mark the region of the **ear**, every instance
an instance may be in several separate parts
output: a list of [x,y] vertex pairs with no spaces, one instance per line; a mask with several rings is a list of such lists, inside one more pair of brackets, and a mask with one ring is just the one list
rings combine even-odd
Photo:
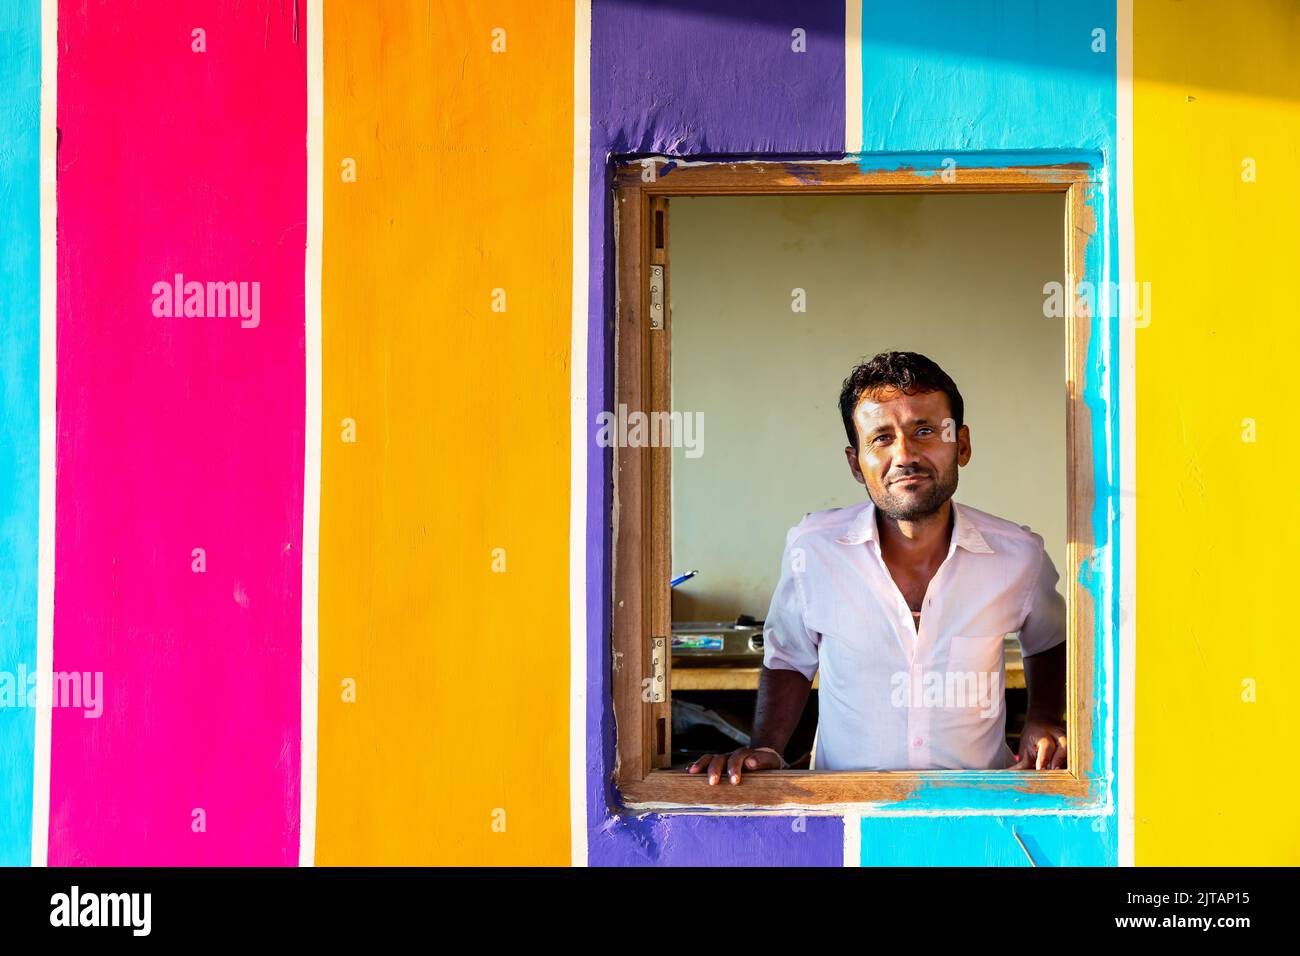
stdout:
[[959,466],[965,466],[970,460],[972,456],[972,448],[969,427],[963,423],[957,434],[958,450],[957,458]]
[[844,450],[846,455],[850,470],[856,481],[861,484],[866,485],[866,481],[861,469],[857,450],[851,446],[846,446]]

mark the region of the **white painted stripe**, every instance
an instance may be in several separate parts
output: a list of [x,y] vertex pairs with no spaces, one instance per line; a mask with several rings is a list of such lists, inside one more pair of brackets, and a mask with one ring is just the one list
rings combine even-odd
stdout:
[[307,86],[307,239],[305,259],[305,417],[301,637],[301,748],[299,866],[315,865],[317,778],[319,649],[318,640],[319,550],[322,425],[322,333],[321,312],[323,221],[323,0],[306,0]]
[[587,619],[586,563],[588,398],[587,389],[588,290],[590,157],[590,82],[591,0],[575,0],[574,40],[572,232],[571,414],[570,532],[569,551],[570,607],[570,790],[571,864],[584,867],[588,861],[586,793]]
[[862,34],[862,0],[846,0],[845,5],[845,141],[844,152],[849,153],[859,153],[863,147]]
[[[40,317],[39,374],[39,451],[37,625],[36,673],[49,674],[53,669],[53,635],[55,531],[55,497],[57,330],[56,214],[57,210],[57,42],[58,17],[57,0],[43,0],[41,34],[40,134],[40,181],[39,186],[40,240],[39,313]],[[32,866],[48,865],[52,722],[51,695],[42,695],[35,711],[31,862]]]
[[[1135,329],[1130,296],[1120,296],[1119,350],[1120,472],[1120,579],[1118,583],[1121,612],[1119,640],[1118,769],[1118,861],[1121,866],[1135,866],[1134,799],[1136,600],[1136,448]],[[1124,282],[1135,282],[1135,228],[1133,192],[1133,0],[1118,0],[1115,44],[1117,65],[1117,182],[1119,279]]]
[[861,867],[861,814],[855,811],[850,811],[843,816],[843,853],[842,866],[852,868]]

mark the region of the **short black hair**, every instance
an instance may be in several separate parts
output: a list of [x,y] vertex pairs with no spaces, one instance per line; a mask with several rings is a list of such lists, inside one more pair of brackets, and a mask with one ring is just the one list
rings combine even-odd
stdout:
[[853,414],[863,394],[892,388],[907,393],[920,393],[941,391],[947,395],[956,427],[961,428],[964,422],[964,402],[956,385],[949,375],[934,361],[919,353],[892,350],[879,353],[867,361],[855,367],[843,383],[839,403],[845,429],[850,443],[854,449],[858,449],[858,439]]

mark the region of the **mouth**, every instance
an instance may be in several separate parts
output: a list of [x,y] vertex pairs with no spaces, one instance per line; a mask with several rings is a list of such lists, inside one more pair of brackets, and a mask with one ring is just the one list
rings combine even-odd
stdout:
[[892,484],[903,484],[908,485],[930,480],[929,476],[925,475],[908,475],[893,481]]

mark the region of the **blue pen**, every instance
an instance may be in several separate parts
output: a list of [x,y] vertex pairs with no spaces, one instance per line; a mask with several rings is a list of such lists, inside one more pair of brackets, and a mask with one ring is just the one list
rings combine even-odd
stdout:
[[675,587],[697,575],[700,571],[696,570],[692,570],[672,579],[670,583],[670,589]]

